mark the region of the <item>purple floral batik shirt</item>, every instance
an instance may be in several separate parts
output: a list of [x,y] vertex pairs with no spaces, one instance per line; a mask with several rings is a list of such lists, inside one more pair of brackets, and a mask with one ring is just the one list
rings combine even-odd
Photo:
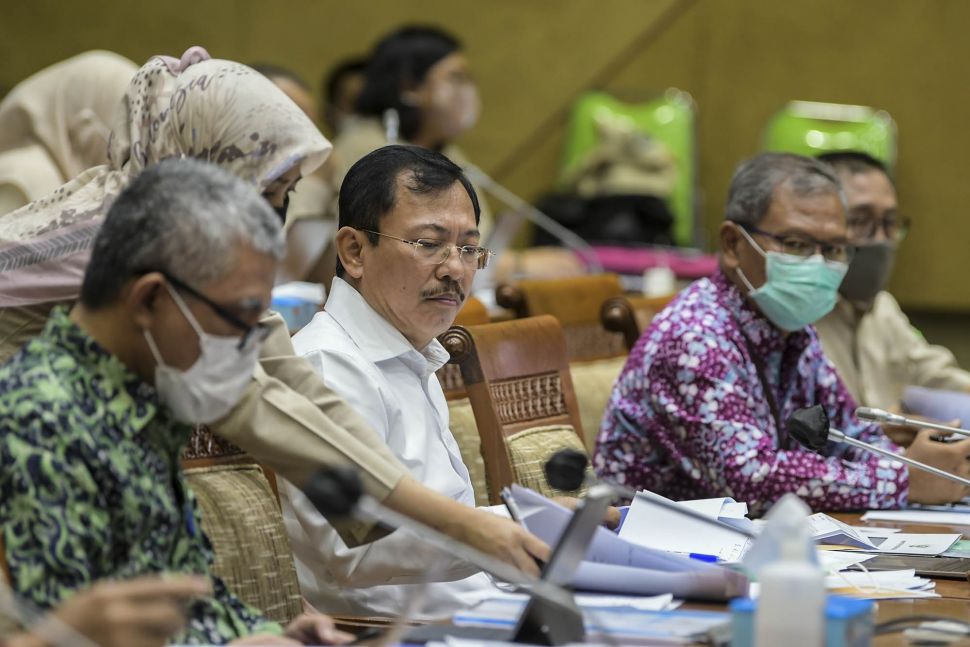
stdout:
[[[781,422],[801,407],[822,404],[832,425],[852,437],[900,452],[875,425],[864,424],[852,416],[856,405],[822,349],[812,326],[786,336],[754,308],[721,271],[694,283],[659,314],[635,345],[615,385],[597,439],[594,462],[596,473],[637,489],[647,489],[678,500],[726,496],[750,503],[753,513],[762,513],[785,493],[794,492],[815,510],[833,510],[900,507],[907,502],[908,472],[904,464],[830,442],[821,455],[802,448],[780,430],[764,387],[772,392]],[[759,357],[767,385],[763,385],[752,352]]]

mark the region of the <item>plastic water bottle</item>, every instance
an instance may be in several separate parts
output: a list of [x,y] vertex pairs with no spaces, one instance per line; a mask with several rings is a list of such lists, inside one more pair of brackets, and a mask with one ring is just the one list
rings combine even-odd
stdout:
[[823,571],[811,558],[813,548],[807,526],[803,515],[800,523],[786,523],[785,531],[780,539],[780,558],[762,567],[758,574],[760,589],[755,615],[755,647],[824,647],[826,591]]

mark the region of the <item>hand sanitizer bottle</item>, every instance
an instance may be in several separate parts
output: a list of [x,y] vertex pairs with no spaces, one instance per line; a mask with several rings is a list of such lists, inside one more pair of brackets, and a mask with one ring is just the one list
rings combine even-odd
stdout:
[[808,507],[795,497],[786,497],[777,505],[783,510],[777,510],[772,521],[779,522],[775,529],[783,531],[776,535],[779,551],[775,560],[763,566],[758,573],[760,589],[755,615],[755,647],[824,647],[826,591],[823,572],[813,559],[814,548],[807,522]]

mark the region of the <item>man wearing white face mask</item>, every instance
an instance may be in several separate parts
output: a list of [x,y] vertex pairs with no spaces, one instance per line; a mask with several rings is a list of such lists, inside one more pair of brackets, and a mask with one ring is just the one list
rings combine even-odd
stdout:
[[[797,408],[823,405],[832,425],[853,437],[900,452],[876,426],[854,419],[855,403],[822,349],[812,323],[831,310],[852,254],[847,238],[845,206],[840,183],[828,166],[809,158],[767,152],[741,165],[733,177],[720,236],[720,269],[711,277],[694,283],[657,316],[636,345],[615,386],[600,429],[594,460],[596,471],[633,487],[653,490],[676,499],[733,496],[762,512],[785,493],[794,492],[816,510],[900,507],[908,502],[939,503],[960,500],[966,493],[961,486],[873,455],[834,445],[820,455],[801,448],[785,433],[785,421]],[[925,429],[905,455],[966,477],[969,473],[970,440],[949,444],[933,442]]]
[[187,610],[187,626],[174,642],[223,644],[259,635],[261,644],[293,644],[344,641],[326,616],[301,616],[285,629],[237,599],[210,570],[213,553],[201,527],[196,501],[179,468],[179,458],[193,428],[188,423],[211,421],[226,414],[246,388],[255,366],[265,330],[257,323],[267,305],[283,243],[279,220],[265,200],[243,181],[211,165],[192,160],[168,160],[146,169],[114,202],[97,237],[82,286],[79,304],[69,313],[55,309],[42,334],[27,344],[0,371],[0,521],[13,589],[45,610],[98,580],[170,572],[194,573],[211,579],[212,594],[193,600]]

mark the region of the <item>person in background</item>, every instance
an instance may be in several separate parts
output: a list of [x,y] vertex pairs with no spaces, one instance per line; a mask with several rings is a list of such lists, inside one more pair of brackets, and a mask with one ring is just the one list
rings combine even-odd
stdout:
[[[310,173],[326,158],[330,145],[308,118],[268,79],[238,62],[210,59],[204,48],[192,47],[180,58],[154,57],[135,74],[122,105],[125,118],[113,129],[108,165],[83,174],[54,193],[0,220],[0,337],[0,359],[10,356],[25,339],[40,331],[53,305],[77,299],[93,240],[111,203],[140,171],[170,157],[187,156],[213,162],[254,186],[285,221],[287,194],[302,175]],[[351,464],[359,470],[366,492],[389,507],[499,558],[538,573],[531,555],[546,558],[548,547],[514,523],[462,505],[419,484],[365,423],[332,392],[306,362],[295,356],[285,324],[280,316],[268,314],[262,321],[269,329],[256,369],[241,401],[224,417],[211,423],[210,429],[297,485],[306,483],[322,466]],[[371,524],[348,522],[335,525],[349,546],[370,541],[383,534]]]
[[130,80],[138,68],[134,63],[115,53],[95,50],[83,53],[45,68],[19,83],[0,103],[0,217],[48,194],[86,169],[107,163],[108,138],[113,119]]
[[[597,473],[637,489],[647,489],[678,500],[727,496],[746,502],[760,515],[785,493],[794,493],[816,510],[897,508],[912,503],[946,503],[963,499],[968,488],[858,449],[830,443],[820,454],[804,449],[786,432],[786,421],[799,408],[821,404],[833,426],[854,438],[900,453],[878,426],[854,419],[855,402],[824,353],[812,324],[831,310],[852,255],[846,223],[845,201],[838,178],[827,164],[796,155],[764,153],[740,165],[732,180],[720,234],[720,268],[712,277],[695,282],[658,314],[638,341],[616,383],[597,438],[594,461]],[[922,430],[905,455],[961,476],[970,477],[970,439],[952,443],[934,442],[931,430]]]
[[[331,242],[336,229],[335,204],[337,190],[334,181],[334,157],[332,156],[312,174],[301,179],[286,200],[286,211],[287,253],[281,265],[277,283],[281,284],[293,281],[320,282],[322,264],[331,265],[333,261],[323,260],[324,252]],[[318,123],[318,112],[309,87],[305,80],[290,69],[274,64],[258,63],[251,67],[268,78],[294,102],[314,123]]]
[[239,63],[211,59],[204,49],[197,47],[188,50],[181,59],[154,56],[131,78],[110,136],[107,164],[84,171],[53,192],[0,219],[0,362],[12,355],[21,344],[39,332],[50,309],[56,304],[76,299],[92,243],[108,208],[120,191],[144,169],[168,157],[191,157],[212,161],[254,185],[285,218],[286,197],[300,177],[322,164],[331,148],[329,143],[295,105],[267,79]]
[[[367,153],[389,143],[407,143],[438,151],[460,166],[467,160],[454,141],[477,123],[481,107],[477,86],[471,74],[469,62],[456,38],[440,29],[428,26],[405,26],[390,33],[380,40],[369,57],[363,85],[356,101],[355,118],[347,121],[333,143],[339,166],[336,179],[341,182],[348,169]],[[482,225],[483,233],[491,227],[491,215],[483,203]]]
[[211,582],[212,594],[192,600],[187,610],[187,625],[176,641],[209,644],[293,644],[345,643],[353,637],[335,631],[329,617],[304,615],[284,629],[241,601],[211,571],[213,556],[195,498],[178,463],[196,423],[220,418],[235,405],[249,384],[267,329],[258,323],[267,307],[276,267],[285,245],[279,218],[252,185],[213,165],[191,159],[169,159],[146,168],[114,201],[95,240],[77,304],[72,310],[54,309],[43,331],[0,369],[0,519],[12,590],[45,610],[64,602],[70,594],[99,580],[165,573],[197,574]]
[[322,79],[322,87],[323,125],[327,127],[332,137],[339,135],[355,112],[355,106],[365,81],[365,75],[367,64],[367,59],[363,57],[352,57],[339,62],[328,70]]
[[825,354],[833,362],[843,382],[858,404],[899,412],[904,389],[909,385],[957,391],[970,391],[970,372],[960,368],[953,354],[946,348],[930,344],[913,327],[893,296],[885,289],[891,274],[898,246],[908,232],[909,220],[899,213],[896,192],[892,179],[883,163],[862,152],[849,151],[823,154],[818,158],[831,165],[841,181],[848,205],[848,240],[857,249],[839,289],[839,298],[834,309],[815,324]]

